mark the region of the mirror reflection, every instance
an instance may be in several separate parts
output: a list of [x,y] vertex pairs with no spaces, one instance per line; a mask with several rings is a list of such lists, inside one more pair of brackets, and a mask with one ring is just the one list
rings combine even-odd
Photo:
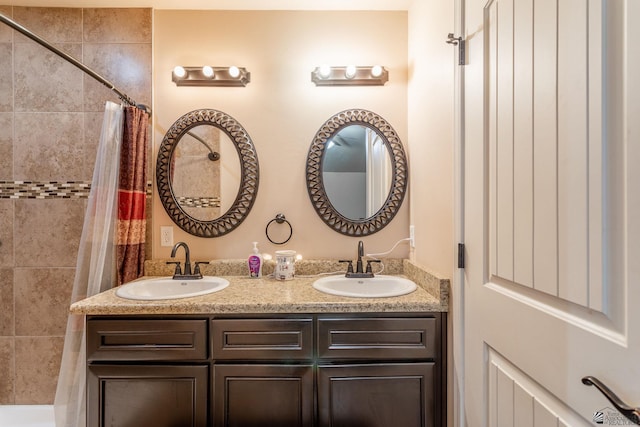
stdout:
[[171,187],[177,202],[184,211],[196,220],[209,221],[216,219],[229,209],[237,194],[240,184],[240,174],[241,166],[234,144],[225,133],[215,126],[206,124],[193,127],[180,138],[174,150],[171,165]]
[[360,109],[351,109],[339,112],[324,122],[313,138],[307,157],[306,168],[306,181],[308,194],[314,209],[323,222],[335,231],[350,236],[365,236],[378,232],[390,223],[401,207],[406,192],[408,175],[406,156],[400,139],[391,125],[382,117],[371,111]]
[[257,154],[252,140],[242,125],[226,113],[211,109],[200,109],[184,114],[167,131],[159,148],[156,165],[156,180],[159,197],[166,212],[176,225],[192,235],[209,238],[222,236],[234,230],[245,220],[255,202],[259,181],[259,168]]
[[355,124],[344,127],[327,141],[322,160],[322,178],[328,199],[338,213],[351,220],[362,220],[374,216],[383,206],[389,194],[392,180],[392,167],[390,153],[381,135],[373,129],[359,124]]

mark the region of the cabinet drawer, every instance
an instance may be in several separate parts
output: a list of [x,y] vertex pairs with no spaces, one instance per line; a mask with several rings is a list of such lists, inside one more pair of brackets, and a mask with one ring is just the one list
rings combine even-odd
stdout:
[[207,319],[161,320],[96,320],[87,321],[87,357],[89,361],[148,360],[207,360]]
[[436,348],[438,325],[437,318],[319,318],[318,323],[318,354],[321,359],[356,359],[360,360],[379,359],[434,359],[440,350]]
[[212,319],[212,358],[222,360],[234,359],[239,360],[276,360],[281,359],[292,360],[311,359],[313,354],[313,322],[311,318],[298,319]]

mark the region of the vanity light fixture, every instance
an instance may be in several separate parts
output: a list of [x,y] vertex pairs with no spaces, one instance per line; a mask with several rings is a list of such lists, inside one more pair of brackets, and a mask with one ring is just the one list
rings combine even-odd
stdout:
[[229,74],[232,78],[238,78],[240,74],[240,72],[239,68],[235,66],[231,66],[228,70]]
[[215,73],[212,67],[207,65],[202,67],[202,72],[205,77],[210,78],[214,77],[215,75]]
[[345,77],[348,79],[353,79],[356,75],[357,69],[355,65],[348,65],[345,69]]
[[384,67],[379,65],[369,66],[356,66],[352,65],[344,66],[331,66],[323,65],[315,68],[311,75],[311,80],[318,86],[367,86],[376,85],[383,86],[388,80],[389,72]]
[[181,66],[176,66],[173,70],[173,75],[177,77],[178,78],[182,78],[186,76],[186,70]]
[[250,73],[243,67],[232,66],[228,67],[214,67],[205,65],[201,67],[190,66],[188,67],[176,66],[172,73],[172,81],[178,86],[246,86],[250,81]]
[[326,79],[330,77],[332,71],[330,66],[325,64],[320,66],[317,71],[318,72],[318,76],[323,79]]

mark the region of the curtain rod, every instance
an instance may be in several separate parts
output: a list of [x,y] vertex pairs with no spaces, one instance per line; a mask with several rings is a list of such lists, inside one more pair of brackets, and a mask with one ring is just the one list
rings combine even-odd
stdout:
[[143,110],[149,115],[151,115],[151,109],[147,106],[143,104],[138,104],[126,94],[115,87],[115,85],[76,59],[53,46],[45,40],[21,25],[11,19],[0,13],[0,21],[11,27],[39,44],[75,66],[117,94],[119,99],[131,106],[134,106]]

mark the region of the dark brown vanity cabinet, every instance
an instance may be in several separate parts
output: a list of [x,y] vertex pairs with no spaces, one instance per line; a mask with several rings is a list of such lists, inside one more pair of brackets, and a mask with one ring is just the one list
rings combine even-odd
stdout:
[[139,426],[168,427],[183,426],[206,427],[207,423],[208,368],[204,366],[162,365],[151,366],[110,364],[90,367],[88,373],[88,422],[88,426],[130,427]]
[[212,319],[212,356],[215,362],[213,368],[213,418],[215,426],[234,427],[299,427],[314,426],[313,317],[266,319]]
[[382,363],[378,364],[358,364],[318,366],[318,425],[324,427],[360,427],[426,426],[441,425],[435,423],[433,384],[434,376],[434,363]]
[[191,318],[185,316],[132,318],[106,317],[88,317],[87,335],[88,383],[88,427],[158,426],[273,427],[428,427],[445,425],[444,405],[445,388],[444,313],[390,314],[341,314],[250,316],[218,316]]
[[139,427],[143,426],[164,427],[208,427],[208,411],[210,366],[208,358],[208,319],[151,319],[89,318],[87,322],[87,427]]
[[361,427],[432,426],[444,425],[442,406],[444,399],[441,341],[441,315],[414,318],[396,317],[367,317],[362,315],[355,317],[319,316],[318,321],[318,364],[317,379],[318,427]]

